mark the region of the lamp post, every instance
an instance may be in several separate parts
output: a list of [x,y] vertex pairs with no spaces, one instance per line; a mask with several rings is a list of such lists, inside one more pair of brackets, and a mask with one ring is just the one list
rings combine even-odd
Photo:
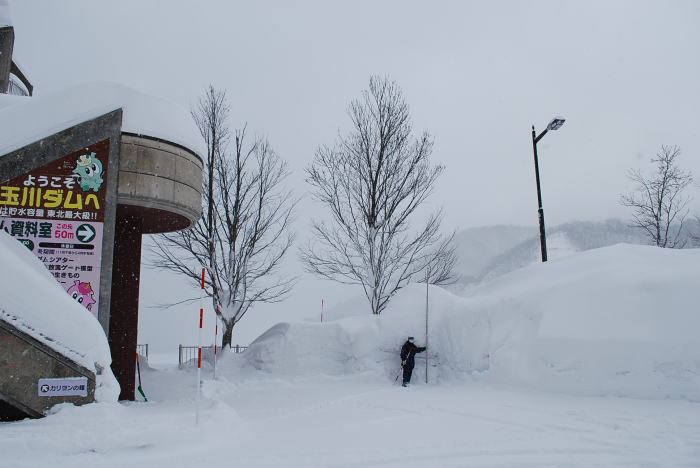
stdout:
[[534,124],[532,127],[532,135],[534,158],[536,181],[538,204],[538,212],[540,235],[541,254],[542,262],[547,262],[546,236],[545,231],[544,214],[543,210],[541,193],[538,161],[537,148],[537,144],[549,130],[557,130],[564,124],[565,120],[563,117],[555,117],[547,126],[547,127],[543,132],[538,135],[536,135]]

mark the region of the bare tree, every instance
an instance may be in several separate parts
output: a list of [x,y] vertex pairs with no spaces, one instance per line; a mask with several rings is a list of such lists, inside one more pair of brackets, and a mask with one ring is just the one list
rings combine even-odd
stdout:
[[205,175],[204,192],[210,194],[203,200],[209,216],[201,218],[191,229],[158,236],[158,240],[151,250],[155,259],[154,266],[183,274],[199,285],[200,277],[199,270],[203,265],[207,268],[206,289],[219,313],[224,326],[222,346],[230,345],[233,328],[254,304],[282,301],[293,286],[293,278],[283,278],[277,275],[280,264],[292,244],[294,236],[289,229],[297,200],[282,186],[288,174],[287,165],[275,152],[268,141],[260,138],[248,143],[245,129],[235,132],[232,151],[229,151],[228,130],[226,122],[228,107],[223,105],[225,94],[210,87],[198,107],[193,110],[193,115],[208,146],[210,168]]
[[216,251],[214,241],[214,231],[215,227],[214,210],[215,201],[214,196],[214,177],[216,170],[216,161],[222,157],[223,151],[228,143],[229,133],[227,122],[229,111],[229,107],[227,103],[225,90],[217,90],[210,84],[196,105],[191,111],[191,115],[197,126],[207,146],[207,159],[204,171],[205,205],[207,209],[207,218],[203,221],[205,231],[207,235],[207,249],[210,253],[208,266],[211,271],[216,263]]
[[325,278],[343,283],[359,285],[363,288],[373,314],[381,314],[393,294],[413,279],[423,280],[425,269],[430,267],[431,283],[444,283],[450,280],[454,257],[454,248],[450,239],[440,237],[441,211],[431,214],[423,226],[412,230],[411,225],[416,211],[431,193],[443,167],[429,162],[434,140],[425,132],[414,139],[408,106],[398,85],[384,78],[372,77],[360,100],[353,100],[348,109],[353,128],[345,135],[341,135],[333,147],[323,146],[318,149],[313,162],[307,170],[308,181],[314,188],[314,197],[329,208],[331,222],[313,221],[314,240],[300,253],[307,270]]
[[692,232],[690,236],[694,246],[700,247],[700,215],[695,215],[695,224],[696,228]]
[[678,248],[684,247],[687,241],[683,235],[683,225],[688,213],[687,206],[691,198],[683,196],[683,191],[694,180],[689,172],[682,171],[677,165],[676,159],[682,153],[678,146],[664,146],[651,161],[656,167],[655,171],[652,176],[647,177],[637,170],[631,170],[628,177],[636,184],[635,191],[629,194],[621,196],[620,203],[624,206],[632,208],[634,225],[644,230],[652,242],[659,247]]

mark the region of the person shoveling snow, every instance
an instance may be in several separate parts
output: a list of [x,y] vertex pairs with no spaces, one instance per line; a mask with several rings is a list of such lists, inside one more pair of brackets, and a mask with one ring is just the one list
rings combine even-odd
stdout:
[[415,354],[426,351],[426,347],[419,347],[414,344],[414,337],[410,336],[401,348],[400,357],[401,355],[403,374],[403,381],[402,386],[407,388],[407,385],[410,381],[415,363],[414,358]]

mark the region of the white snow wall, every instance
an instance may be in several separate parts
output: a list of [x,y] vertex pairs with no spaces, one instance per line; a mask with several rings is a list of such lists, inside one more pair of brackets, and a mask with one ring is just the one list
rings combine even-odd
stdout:
[[[700,250],[675,250],[621,244],[585,252],[560,260],[531,266],[508,274],[476,290],[467,298],[457,297],[438,287],[430,287],[430,351],[437,366],[430,370],[433,382],[469,378],[490,382],[584,395],[612,395],[648,398],[677,398],[700,400],[700,315],[697,308],[700,298]],[[332,310],[326,315],[346,317],[321,324],[304,322],[278,324],[259,337],[242,357],[244,364],[264,371],[289,375],[329,374],[333,375],[371,371],[392,380],[399,366],[398,350],[407,336],[414,335],[420,346],[424,340],[425,316],[425,285],[412,285],[397,293],[386,312],[379,317],[369,316],[365,302],[360,299],[348,310]]]

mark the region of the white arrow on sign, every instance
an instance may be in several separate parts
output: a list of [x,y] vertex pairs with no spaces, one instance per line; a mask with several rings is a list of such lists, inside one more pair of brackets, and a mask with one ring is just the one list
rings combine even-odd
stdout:
[[79,241],[86,243],[91,241],[95,238],[96,234],[96,230],[91,225],[87,224],[83,224],[78,227],[76,234]]

